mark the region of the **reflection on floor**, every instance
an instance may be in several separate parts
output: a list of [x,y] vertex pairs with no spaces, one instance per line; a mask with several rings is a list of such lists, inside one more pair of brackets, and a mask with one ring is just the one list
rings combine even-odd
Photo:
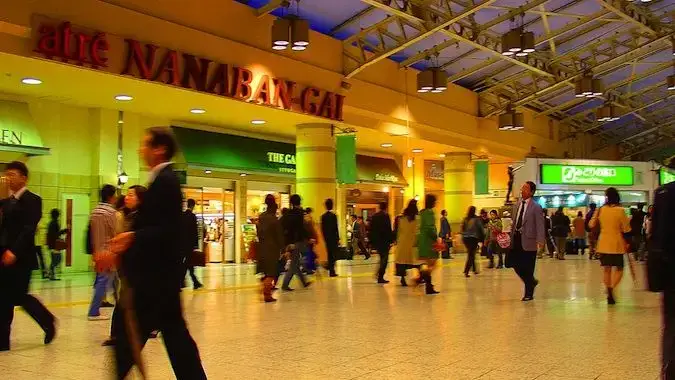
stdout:
[[[377,257],[370,260],[339,265],[340,278],[330,279],[324,275],[309,289],[278,295],[279,303],[266,305],[260,301],[252,265],[213,266],[200,271],[206,285],[204,290],[183,292],[185,313],[210,379],[542,379],[656,379],[658,374],[660,321],[658,296],[635,288],[628,272],[618,292],[618,305],[609,309],[605,302],[599,265],[582,257],[570,257],[567,261],[541,260],[537,267],[541,282],[534,302],[525,304],[520,301],[522,290],[520,282],[511,270],[483,270],[480,275],[465,279],[461,272],[462,256],[447,263],[434,275],[437,288],[443,292],[436,296],[426,296],[418,289],[400,287],[397,280],[385,286],[375,284],[372,276]],[[0,354],[0,369],[6,379],[102,379],[111,377],[111,354],[99,344],[107,337],[109,325],[106,321],[87,322],[86,312],[91,292],[92,274],[71,275],[58,282],[34,281],[33,292],[47,303],[60,320],[59,335],[52,345],[43,347],[41,331],[25,313],[18,312],[13,331],[13,351]],[[149,343],[144,351],[151,379],[174,379],[160,338]]]

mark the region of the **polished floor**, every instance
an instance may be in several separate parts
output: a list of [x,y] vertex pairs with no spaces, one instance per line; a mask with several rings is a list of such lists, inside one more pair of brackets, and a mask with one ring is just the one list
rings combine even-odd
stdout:
[[[538,261],[537,272],[541,282],[533,302],[523,304],[521,283],[512,271],[483,269],[480,275],[465,279],[461,272],[463,256],[446,262],[434,277],[441,294],[427,297],[418,289],[400,287],[397,281],[383,286],[374,283],[372,275],[377,259],[340,264],[340,278],[317,277],[312,287],[291,292],[280,294],[278,304],[264,304],[259,298],[252,266],[222,265],[199,270],[206,283],[206,289],[183,292],[185,313],[210,379],[518,379],[529,380],[618,379],[655,380],[658,376],[660,320],[658,296],[644,291],[643,268],[638,267],[638,283],[634,284],[628,270],[618,293],[618,304],[612,308],[606,305],[599,262],[573,256],[564,261],[546,259]],[[69,276],[58,282],[34,281],[33,290],[59,318],[59,333],[53,344],[43,347],[41,330],[20,310],[14,324],[11,352],[0,353],[0,369],[3,379],[104,379],[112,377],[110,351],[99,344],[107,337],[109,321],[87,321],[86,312],[91,290],[91,274]],[[151,379],[174,379],[160,336],[145,347],[144,354]]]

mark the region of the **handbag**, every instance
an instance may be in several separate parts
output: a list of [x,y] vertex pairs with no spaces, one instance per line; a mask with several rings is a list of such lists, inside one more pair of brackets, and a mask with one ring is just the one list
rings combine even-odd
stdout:
[[341,246],[337,250],[335,259],[336,261],[343,260],[351,260],[354,258],[353,257],[350,251],[347,247]]
[[59,251],[65,250],[69,247],[64,239],[57,239],[55,242],[54,246],[54,250]]
[[188,262],[189,266],[196,267],[205,267],[206,265],[206,257],[205,253],[199,250],[193,250],[189,256],[188,258]]
[[505,249],[509,248],[511,245],[511,239],[510,235],[504,232],[502,232],[496,235],[497,242],[500,248]]

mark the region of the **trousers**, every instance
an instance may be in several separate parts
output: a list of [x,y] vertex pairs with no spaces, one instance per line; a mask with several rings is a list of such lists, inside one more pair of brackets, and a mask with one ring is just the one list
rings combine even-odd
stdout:
[[479,242],[477,238],[467,237],[468,238],[463,238],[463,242],[467,250],[467,257],[464,269],[464,273],[467,275],[472,268],[474,273],[478,273],[478,269],[476,266],[476,254]]
[[292,279],[294,275],[298,275],[303,285],[307,286],[307,281],[305,276],[300,267],[301,259],[301,253],[304,249],[305,245],[301,243],[295,243],[296,247],[290,254],[290,266],[286,272],[282,285],[282,289],[288,288]]
[[378,271],[377,276],[378,274],[378,280],[383,280],[385,275],[388,264],[389,258],[389,245],[385,246],[380,246],[376,247],[376,249],[380,258]]
[[10,342],[11,326],[14,316],[14,310],[15,306],[21,306],[31,318],[33,318],[40,327],[45,331],[54,327],[55,319],[54,315],[36,298],[29,294],[25,293],[12,300],[6,293],[0,296],[0,351],[6,350],[10,350]]
[[522,246],[522,241],[519,233],[515,233],[513,239],[513,248],[510,253],[512,265],[516,274],[520,277],[524,284],[524,291],[525,297],[532,297],[533,295],[536,282],[534,275],[537,257],[536,256],[536,251],[525,251]]

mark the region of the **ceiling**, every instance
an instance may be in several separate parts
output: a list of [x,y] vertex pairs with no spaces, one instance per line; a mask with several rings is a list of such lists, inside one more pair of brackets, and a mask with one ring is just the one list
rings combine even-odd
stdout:
[[[305,0],[299,2],[299,16],[308,19],[313,30],[341,39],[344,44],[344,73],[348,78],[381,59],[391,59],[401,66],[423,69],[432,65],[441,67],[448,73],[449,81],[479,93],[481,116],[493,116],[502,112],[510,105],[529,108],[540,114],[564,121],[568,128],[566,136],[584,132],[599,136],[595,151],[618,143],[626,159],[658,159],[675,153],[675,123],[674,92],[666,90],[666,78],[673,73],[673,43],[675,0],[654,0],[649,2],[617,0],[335,0]],[[500,55],[500,37],[511,28],[521,26],[535,34],[536,52],[525,58],[510,58]],[[254,8],[259,15],[270,13],[277,16],[298,12],[297,0],[279,0],[237,0]],[[588,99],[574,98],[574,84],[582,75],[590,73],[603,80],[605,90],[602,96]],[[617,121],[601,123],[595,120],[595,111],[606,102],[613,104],[624,115]]]
[[[296,125],[306,123],[325,123],[331,121],[307,115],[253,104],[158,83],[98,71],[36,58],[32,58],[0,53],[0,60],[3,64],[0,70],[0,99],[21,101],[26,96],[77,106],[119,110],[156,117],[176,125],[199,127],[211,130],[258,137],[287,142],[295,142]],[[356,130],[357,134],[357,148],[359,152],[385,156],[404,155],[416,148],[424,150],[418,156],[428,159],[438,159],[440,154],[463,150],[451,146],[407,136],[394,136],[379,130],[341,124],[340,128]],[[43,82],[39,85],[21,84],[21,79],[27,77],[38,78]],[[115,95],[124,94],[133,96],[133,101],[123,102],[115,100]],[[192,107],[206,110],[205,114],[191,114]],[[253,119],[266,121],[265,125],[251,125]],[[391,143],[392,147],[382,148],[381,143]],[[489,156],[499,160],[506,158],[496,156]]]

